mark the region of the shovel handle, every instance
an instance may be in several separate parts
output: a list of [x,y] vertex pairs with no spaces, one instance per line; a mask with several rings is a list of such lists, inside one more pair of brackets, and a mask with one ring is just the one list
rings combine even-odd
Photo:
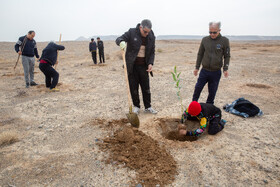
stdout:
[[[59,46],[61,44],[61,40],[62,34],[60,34],[59,41]],[[59,55],[59,51],[57,51],[57,61],[58,61]],[[56,69],[58,62],[57,63],[56,61],[54,69]]]
[[15,65],[14,68],[15,70],[18,63],[20,56],[20,54],[19,54]]
[[128,76],[126,63],[125,56],[125,52],[126,51],[122,50],[122,57],[124,65],[124,71],[127,87],[127,92],[129,107],[132,107],[132,103],[131,99],[130,90]]

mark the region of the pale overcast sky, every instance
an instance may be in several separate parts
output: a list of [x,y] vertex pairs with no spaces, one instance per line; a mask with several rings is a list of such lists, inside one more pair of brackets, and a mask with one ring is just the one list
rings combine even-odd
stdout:
[[280,0],[195,0],[191,1],[187,0],[105,0],[6,0],[0,0],[0,41],[16,41],[19,36],[23,36],[30,30],[36,30],[36,41],[43,41],[58,40],[60,32],[63,40],[74,40],[80,36],[89,37],[95,35],[120,35],[138,23],[143,19],[147,18],[152,21],[155,35],[208,35],[208,23],[211,21],[222,21],[222,34],[227,35],[253,35],[280,36]]

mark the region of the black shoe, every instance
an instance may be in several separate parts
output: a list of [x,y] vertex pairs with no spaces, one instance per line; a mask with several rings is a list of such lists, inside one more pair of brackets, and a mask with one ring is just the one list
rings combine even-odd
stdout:
[[38,84],[37,83],[33,81],[33,82],[30,83],[30,86],[37,86]]
[[29,83],[26,83],[26,88],[29,88]]

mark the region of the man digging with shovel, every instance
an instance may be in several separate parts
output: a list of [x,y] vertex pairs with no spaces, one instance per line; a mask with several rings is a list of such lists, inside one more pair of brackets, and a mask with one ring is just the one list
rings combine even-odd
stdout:
[[146,19],[139,24],[134,28],[130,29],[121,36],[116,39],[116,43],[123,51],[127,47],[125,55],[129,84],[130,89],[130,93],[132,97],[134,107],[132,112],[138,114],[140,110],[139,85],[140,85],[142,92],[145,109],[145,112],[155,114],[158,112],[151,107],[151,97],[149,81],[149,72],[152,76],[152,69],[154,61],[155,53],[155,37],[153,31],[151,30],[152,24],[150,20]]

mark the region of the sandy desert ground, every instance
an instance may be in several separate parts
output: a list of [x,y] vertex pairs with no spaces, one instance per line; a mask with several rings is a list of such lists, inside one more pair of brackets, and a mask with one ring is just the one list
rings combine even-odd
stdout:
[[[214,105],[220,108],[240,97],[244,97],[260,107],[265,114],[261,117],[257,117],[246,119],[223,112],[223,116],[228,122],[223,131],[214,136],[205,133],[197,139],[178,141],[176,135],[170,136],[174,131],[181,113],[172,78],[170,73],[175,65],[181,74],[181,80],[183,103],[186,107],[190,103],[197,78],[192,74],[200,41],[179,41],[156,41],[156,58],[154,66],[154,77],[150,78],[153,107],[160,112],[156,115],[145,114],[142,109],[139,115],[141,124],[139,129],[131,129],[124,116],[128,109],[125,82],[120,51],[113,41],[104,41],[106,61],[105,65],[93,65],[88,48],[88,42],[61,42],[67,49],[61,52],[57,69],[60,74],[59,86],[60,92],[50,93],[44,86],[44,78],[36,62],[35,73],[35,81],[40,85],[26,89],[25,87],[22,66],[20,60],[15,73],[13,69],[17,56],[13,49],[14,43],[0,43],[0,138],[0,186],[133,186],[137,185],[158,186],[280,186],[280,132],[279,127],[280,109],[280,41],[231,41],[231,59],[228,78],[222,77]],[[199,102],[205,102],[208,93],[205,86]],[[38,43],[40,55],[47,43]],[[5,138],[12,138],[11,142],[5,142]]]

